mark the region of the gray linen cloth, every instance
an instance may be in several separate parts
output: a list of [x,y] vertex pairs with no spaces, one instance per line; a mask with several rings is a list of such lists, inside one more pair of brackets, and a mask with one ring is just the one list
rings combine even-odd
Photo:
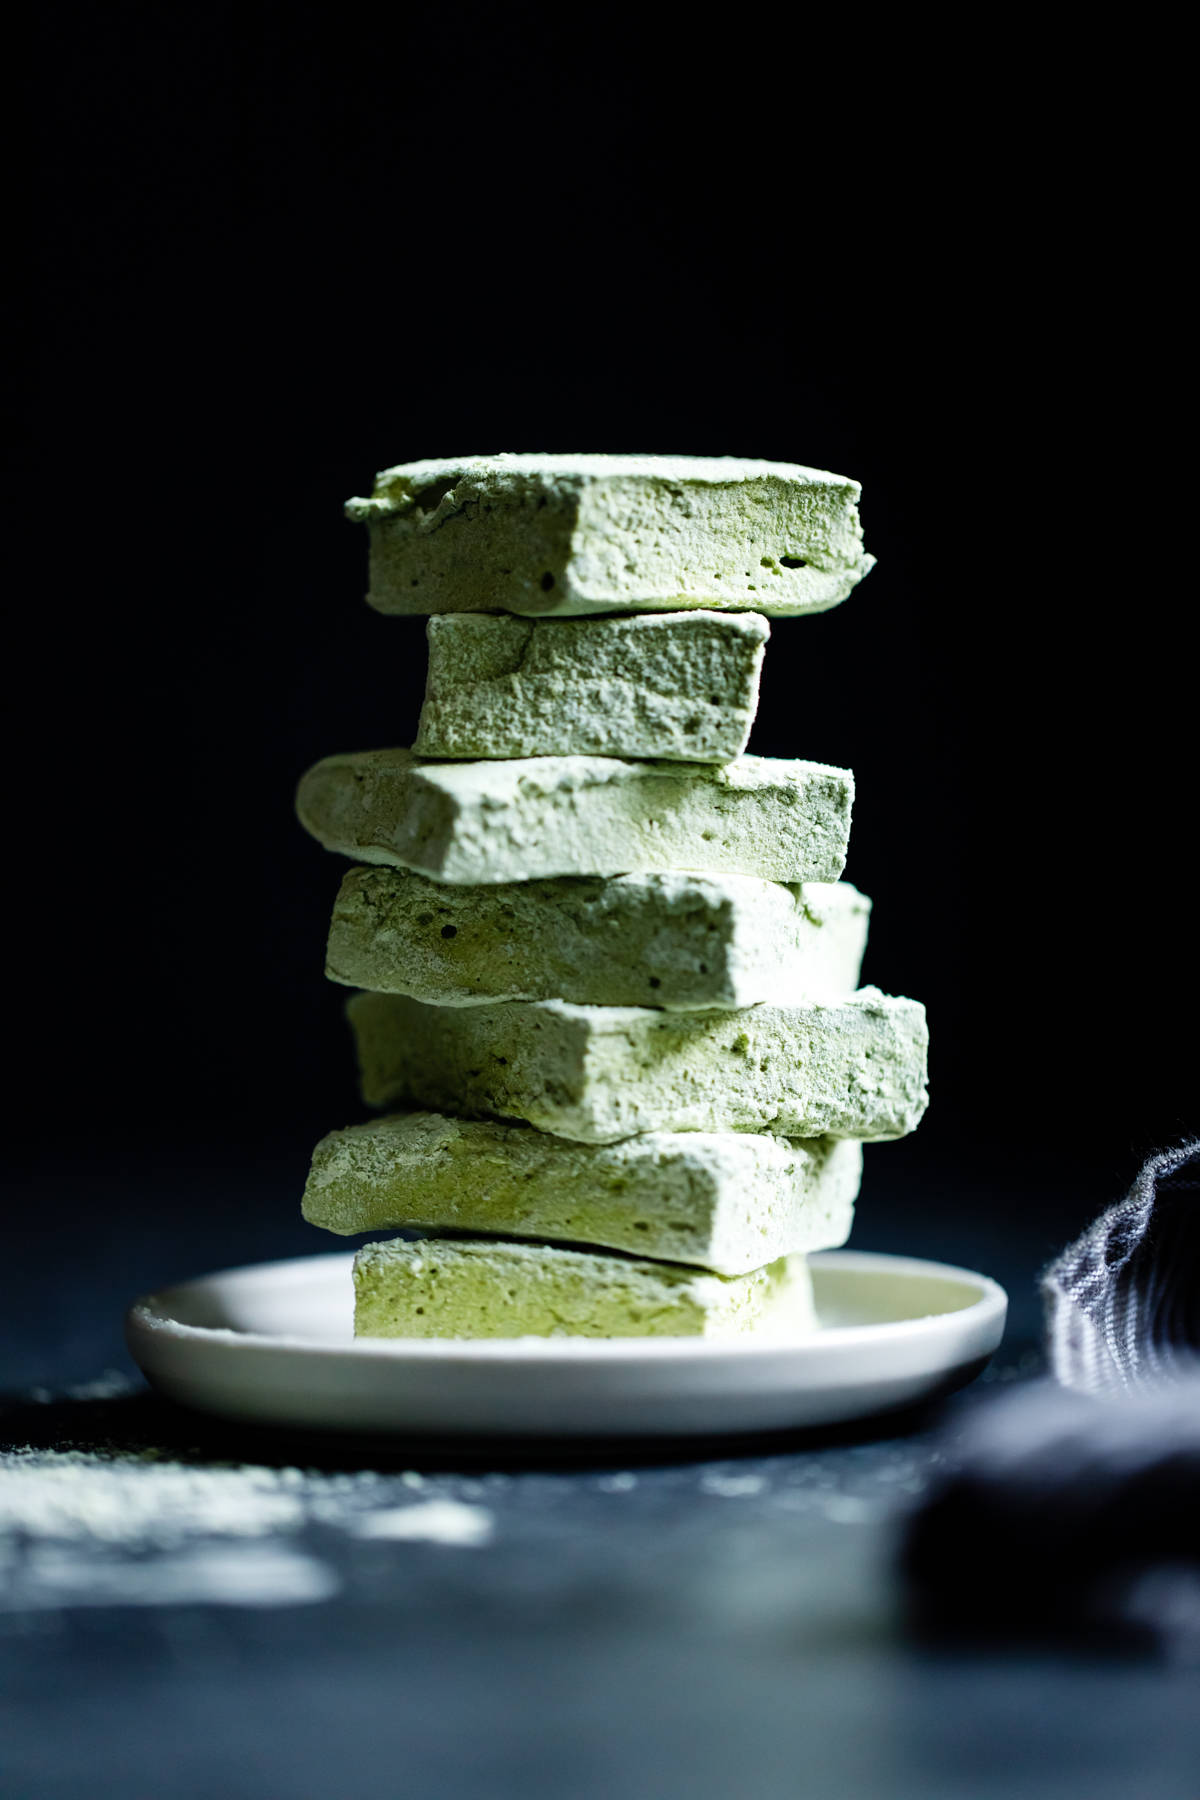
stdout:
[[1126,1198],[1106,1211],[1043,1272],[1049,1379],[1022,1385],[972,1411],[947,1448],[949,1471],[910,1521],[902,1558],[918,1624],[977,1635],[1082,1636],[1099,1644],[1136,1642],[1193,1658],[1200,1655],[1200,1153],[1198,1139],[1147,1160]]

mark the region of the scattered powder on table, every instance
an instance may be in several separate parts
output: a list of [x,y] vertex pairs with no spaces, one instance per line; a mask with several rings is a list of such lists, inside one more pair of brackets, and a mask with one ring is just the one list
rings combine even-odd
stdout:
[[701,1476],[700,1489],[705,1494],[727,1498],[744,1497],[761,1493],[767,1486],[766,1478],[758,1474],[741,1474],[712,1471]]
[[404,1507],[383,1509],[358,1515],[347,1527],[358,1537],[367,1539],[412,1540],[420,1539],[445,1544],[476,1546],[487,1542],[492,1537],[493,1525],[492,1516],[483,1508],[449,1499],[435,1499]]
[[200,1468],[157,1459],[153,1453],[109,1457],[85,1451],[16,1450],[0,1457],[0,1534],[18,1532],[34,1538],[83,1539],[140,1548],[170,1548],[199,1535],[257,1537],[301,1528],[306,1511],[288,1476],[299,1477],[300,1472],[247,1466]]
[[417,1540],[462,1547],[484,1545],[492,1536],[493,1520],[488,1510],[435,1496],[399,1506],[380,1504],[425,1483],[408,1475],[390,1480],[373,1471],[334,1475],[255,1465],[192,1466],[152,1449],[136,1453],[18,1449],[0,1453],[0,1611],[46,1610],[57,1606],[215,1604],[262,1606],[303,1604],[328,1598],[342,1586],[337,1572],[292,1541],[305,1526],[332,1527],[356,1539]]
[[621,1493],[631,1491],[637,1486],[637,1476],[631,1472],[625,1471],[614,1473],[600,1477],[597,1483],[599,1491],[607,1493]]
[[270,1538],[200,1542],[131,1559],[110,1549],[94,1550],[77,1544],[47,1541],[34,1544],[8,1580],[0,1562],[0,1613],[45,1612],[67,1607],[212,1605],[262,1607],[291,1606],[328,1600],[342,1585],[334,1569],[287,1542]]

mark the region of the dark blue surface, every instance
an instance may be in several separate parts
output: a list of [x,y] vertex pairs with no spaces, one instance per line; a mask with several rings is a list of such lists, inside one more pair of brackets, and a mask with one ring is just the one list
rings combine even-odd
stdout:
[[[13,1401],[0,1422],[7,1443],[154,1445],[203,1466],[223,1460],[304,1465],[308,1494],[336,1493],[338,1471],[378,1465],[373,1505],[444,1496],[486,1508],[495,1527],[484,1547],[361,1540],[312,1518],[292,1546],[331,1574],[332,1598],[288,1607],[142,1605],[0,1612],[0,1789],[7,1800],[213,1800],[361,1800],[392,1791],[475,1800],[626,1800],[873,1796],[873,1800],[1196,1798],[1200,1735],[1194,1671],[1073,1649],[932,1646],[910,1632],[894,1557],[904,1519],[952,1444],[954,1427],[926,1417],[757,1445],[583,1449],[512,1464],[500,1448],[445,1452],[401,1445],[391,1454],[224,1430],[140,1395],[122,1399]],[[79,1380],[121,1363],[118,1311],[131,1290],[217,1263],[326,1246],[303,1227],[280,1226],[286,1167],[247,1173],[146,1171],[126,1198],[122,1241],[77,1226],[53,1265],[30,1255],[5,1329],[18,1386]],[[978,1262],[1014,1287],[1014,1331],[986,1378],[954,1405],[968,1408],[1034,1365],[1032,1273],[1044,1254],[1037,1231],[1004,1237],[977,1221],[997,1215],[1000,1197],[985,1186],[908,1207],[901,1146],[886,1153],[897,1180],[865,1201],[855,1243]],[[1079,1198],[1046,1195],[1047,1249],[1072,1227]],[[97,1192],[97,1222],[115,1193]]]

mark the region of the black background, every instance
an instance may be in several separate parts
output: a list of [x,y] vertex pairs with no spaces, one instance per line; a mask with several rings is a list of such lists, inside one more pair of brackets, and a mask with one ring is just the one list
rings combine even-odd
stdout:
[[252,3],[53,9],[35,25],[26,67],[36,102],[20,159],[32,239],[15,279],[34,498],[15,535],[30,551],[14,603],[8,710],[22,728],[10,768],[10,1029],[21,1082],[11,1138],[42,1193],[40,1229],[120,1230],[120,1204],[99,1223],[93,1175],[121,1190],[216,1165],[263,1172],[283,1235],[314,1139],[360,1114],[338,990],[322,981],[323,930],[341,869],[292,820],[295,778],[322,753],[411,739],[423,681],[423,626],[365,608],[365,538],[339,510],[385,464],[425,456],[524,448],[723,453],[797,460],[857,476],[875,572],[841,609],[774,627],[753,749],[852,765],[860,790],[847,875],[876,899],[868,978],[929,1004],[933,1105],[916,1139],[872,1157],[872,1179],[953,1185],[956,1169],[990,1169],[1017,1211],[1033,1163],[1095,1168],[1097,1204],[1120,1189],[1141,1154],[1195,1125],[1191,686],[1175,456],[1179,228],[1171,185],[1170,44],[1103,38],[1068,46],[1017,14],[890,19],[637,8],[343,9]]
[[[8,537],[24,557],[6,609],[7,1101],[1,1142],[12,1176],[0,1233],[0,1387],[38,1395],[7,1412],[6,1440],[189,1444],[200,1461],[315,1457],[177,1417],[150,1397],[40,1405],[41,1393],[120,1363],[120,1312],[137,1290],[227,1263],[327,1247],[296,1209],[312,1143],[360,1114],[339,990],[322,980],[324,929],[341,870],[292,819],[294,781],[322,753],[410,739],[423,683],[422,626],[365,608],[365,542],[339,511],[388,462],[505,448],[731,453],[808,462],[858,477],[875,573],[835,612],[774,627],[753,748],[852,765],[859,790],[848,875],[876,899],[868,978],[929,1004],[933,1104],[913,1138],[871,1151],[854,1243],[974,1263],[1010,1287],[1004,1381],[1037,1337],[1036,1264],[1126,1184],[1142,1154],[1197,1125],[1191,853],[1194,809],[1185,245],[1174,68],[1188,66],[1162,15],[975,9],[428,8],[68,2],[23,14],[4,97],[33,97],[10,159],[10,359],[25,390],[20,457],[32,480]],[[931,1657],[898,1632],[890,1530],[776,1510],[777,1491],[807,1479],[896,1508],[899,1473],[935,1454],[880,1437],[717,1467],[762,1473],[761,1495],[706,1494],[703,1463],[641,1472],[633,1495],[607,1494],[586,1470],[487,1488],[499,1541],[478,1563],[433,1546],[343,1546],[340,1600],[314,1609],[95,1609],[14,1637],[0,1689],[20,1793],[377,1793],[382,1768],[433,1794],[793,1793],[957,1796],[1194,1791],[1194,1698],[1185,1675],[1029,1655]]]

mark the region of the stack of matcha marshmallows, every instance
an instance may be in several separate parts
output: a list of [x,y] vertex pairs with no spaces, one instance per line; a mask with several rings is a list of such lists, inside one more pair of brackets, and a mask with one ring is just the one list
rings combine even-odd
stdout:
[[329,1134],[315,1149],[304,1216],[340,1235],[402,1229],[411,1235],[369,1243],[355,1258],[356,1333],[384,1337],[793,1335],[815,1324],[806,1252],[845,1242],[860,1181],[862,1143],[911,1132],[925,1108],[926,1025],[920,1004],[857,986],[870,902],[842,881],[853,793],[852,773],[819,763],[745,755],[770,617],[817,613],[842,601],[866,571],[854,481],[800,466],[722,458],[505,455],[398,465],[347,510],[371,530],[371,603],[383,613],[429,615],[427,691],[414,747],[328,756],[301,780],[299,818],[324,846],[354,860],[335,901],[326,973],[359,991],[349,1002],[365,1101],[385,1115]]

